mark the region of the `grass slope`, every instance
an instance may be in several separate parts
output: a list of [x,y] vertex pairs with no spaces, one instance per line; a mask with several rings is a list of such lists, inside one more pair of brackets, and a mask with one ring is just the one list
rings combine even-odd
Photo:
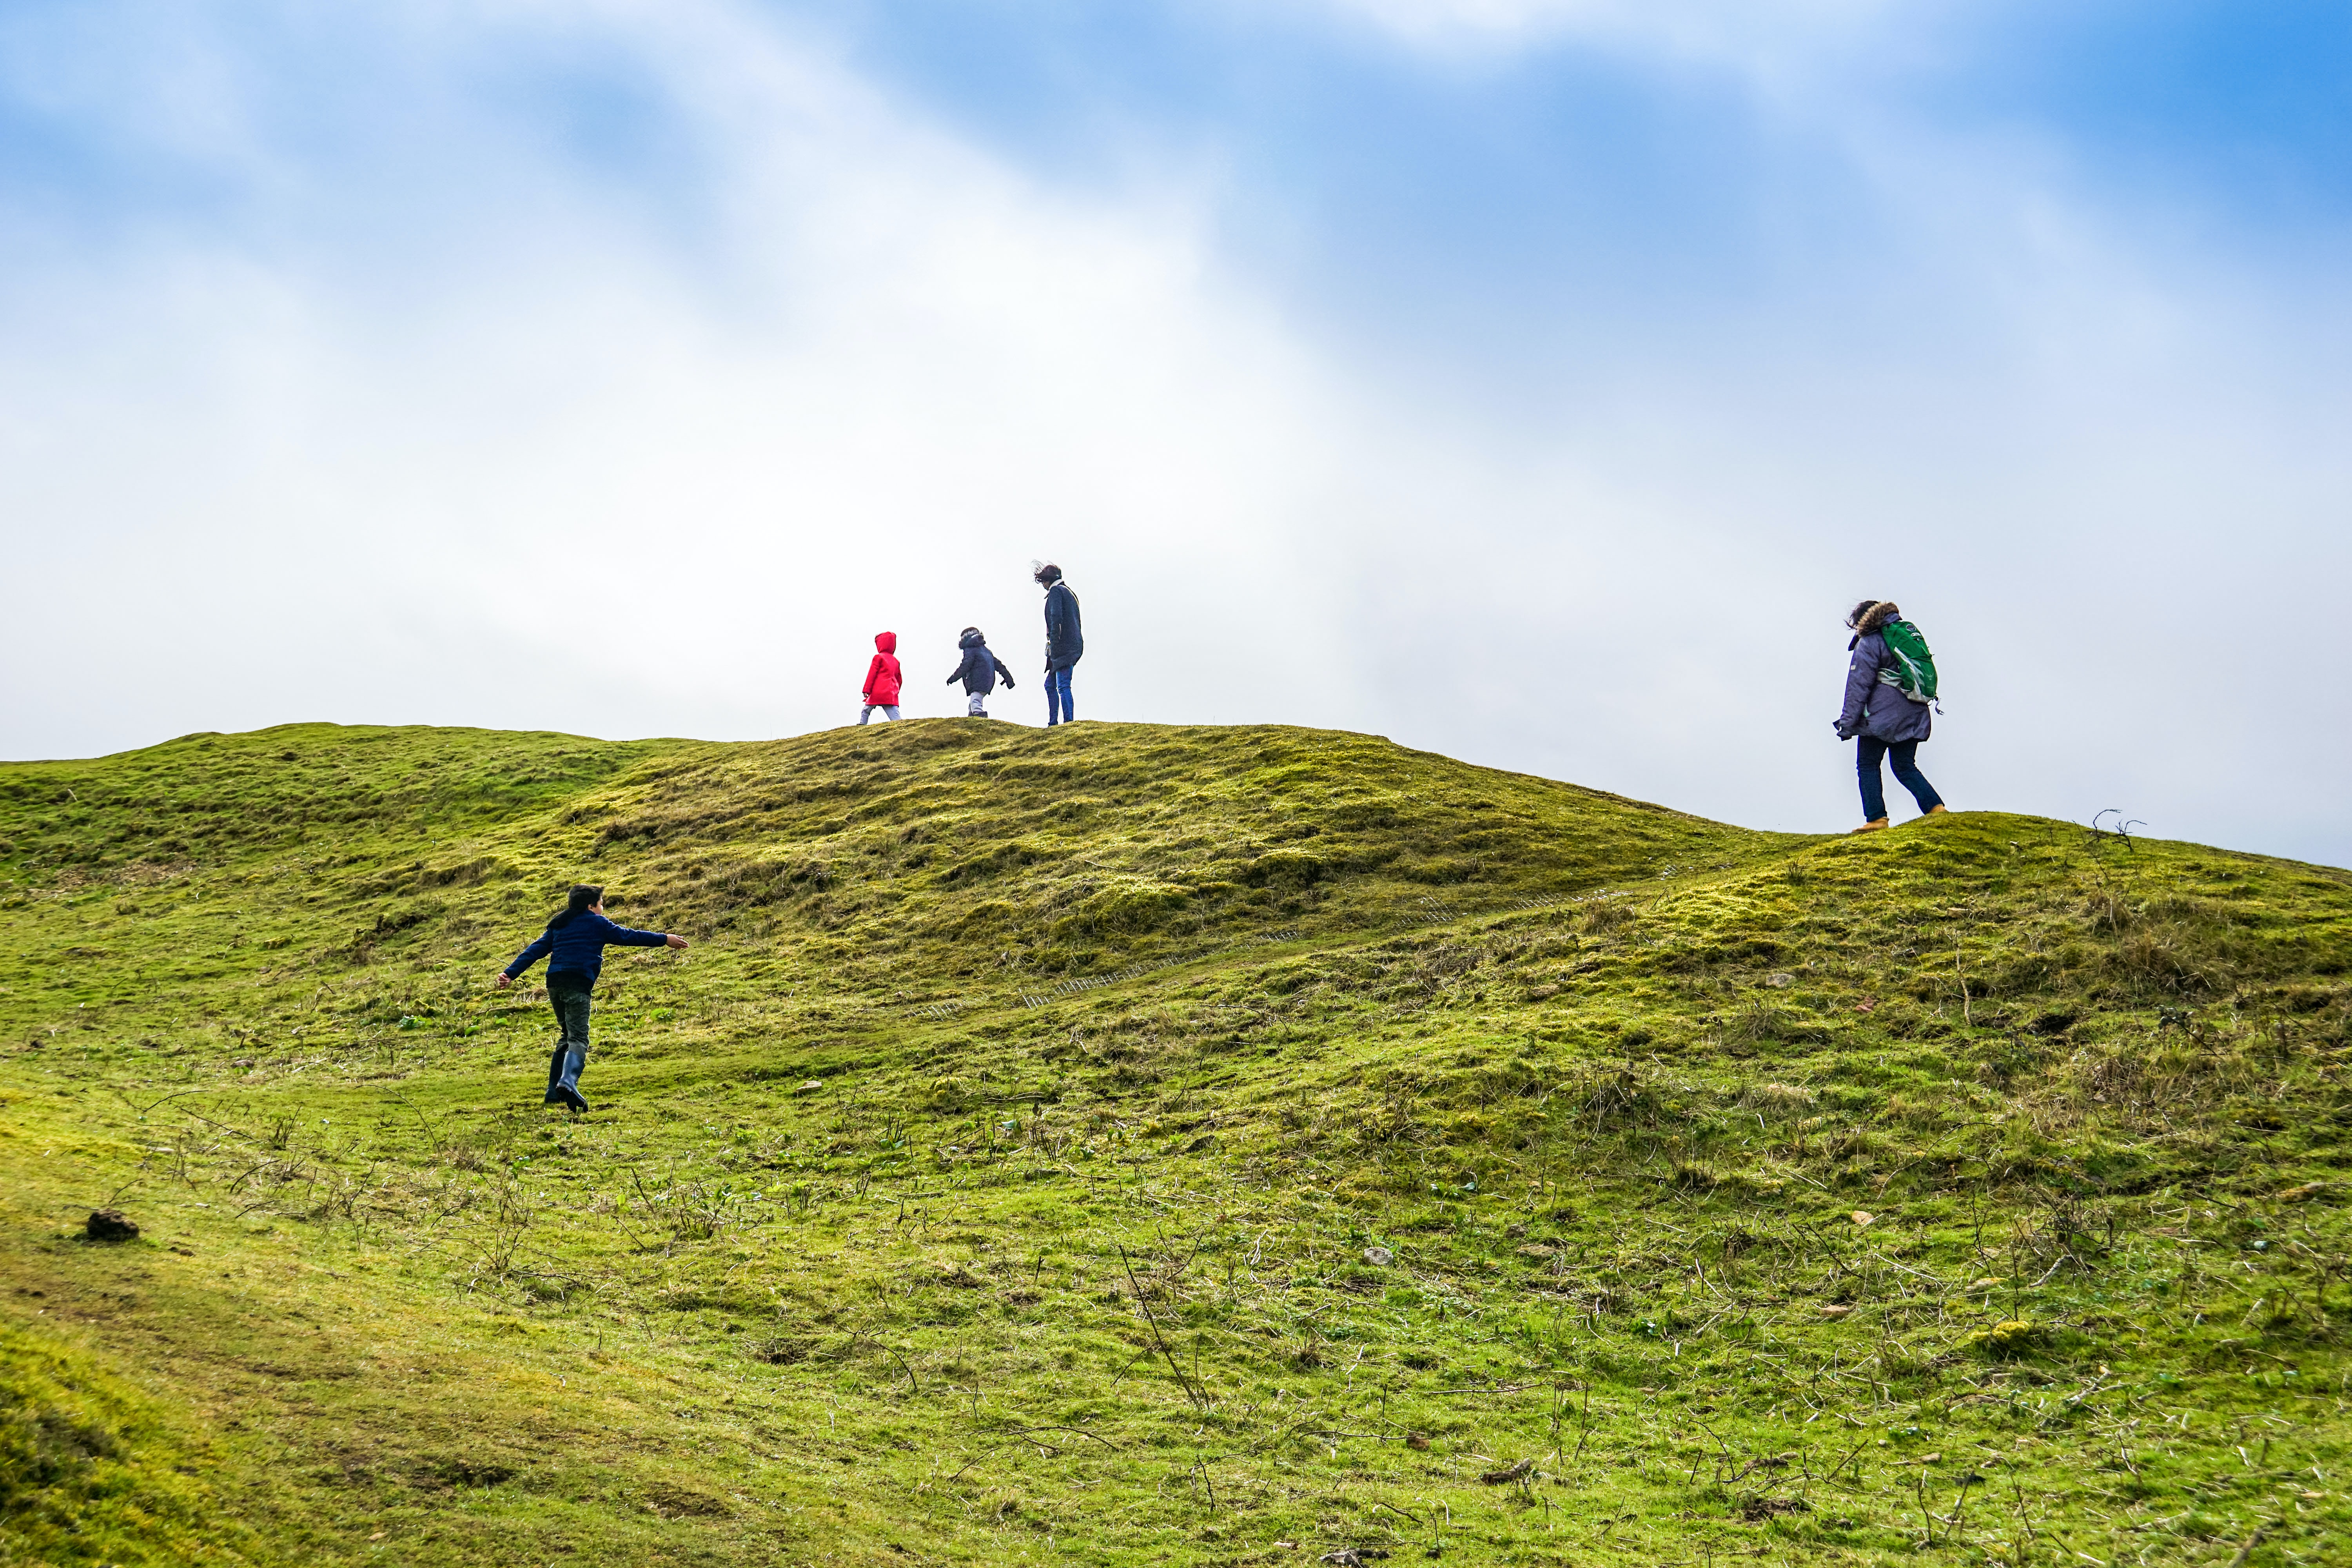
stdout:
[[[1088,724],[1047,732],[932,720],[753,746],[302,725],[0,774],[0,1563],[1368,1563],[1387,1556],[1500,1563],[2341,1563],[2352,1555],[2346,1351],[2352,891],[2343,872],[1970,812],[1858,840],[1763,835],[1339,733]],[[582,1121],[535,1105],[551,1030],[535,994],[486,984],[576,877],[608,882],[616,916],[691,935],[694,950],[613,955]],[[125,1245],[81,1240],[80,1219],[111,1201],[145,1227]]]

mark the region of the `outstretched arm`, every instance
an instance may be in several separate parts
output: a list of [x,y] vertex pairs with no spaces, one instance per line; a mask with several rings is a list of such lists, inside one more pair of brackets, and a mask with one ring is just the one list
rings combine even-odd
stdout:
[[552,951],[553,941],[552,932],[543,932],[541,936],[528,946],[509,966],[496,976],[495,984],[503,989]]
[[622,927],[602,917],[597,917],[601,923],[600,939],[608,945],[637,946],[642,947],[667,946],[682,949],[688,945],[684,939],[667,933]]

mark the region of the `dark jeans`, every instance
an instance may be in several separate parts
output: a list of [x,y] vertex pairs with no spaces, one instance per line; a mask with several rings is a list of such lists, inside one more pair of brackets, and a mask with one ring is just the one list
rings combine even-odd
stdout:
[[1887,762],[1898,782],[1912,795],[1922,815],[1943,801],[1915,763],[1917,741],[1890,743],[1866,735],[1858,739],[1857,771],[1866,821],[1876,821],[1888,816],[1880,768],[1882,758]]
[[589,1024],[592,1009],[591,984],[572,975],[548,975],[546,996],[559,1024],[560,1037],[551,1058],[547,1097],[551,1103],[560,1099],[559,1089],[575,1089],[580,1073],[583,1070],[589,1044]]
[[1048,727],[1075,718],[1071,694],[1071,667],[1048,670],[1045,679],[1045,693],[1048,699]]

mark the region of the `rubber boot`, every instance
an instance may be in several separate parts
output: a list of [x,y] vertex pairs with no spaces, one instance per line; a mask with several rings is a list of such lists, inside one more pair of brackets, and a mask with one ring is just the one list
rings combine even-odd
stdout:
[[1873,820],[1852,831],[1853,836],[1888,829],[1890,826],[1890,818],[1881,817]]
[[567,1103],[558,1090],[567,1053],[565,1047],[560,1042],[551,1054],[544,1104]]
[[575,1112],[584,1112],[592,1109],[578,1090],[577,1082],[585,1064],[585,1049],[573,1045],[566,1054],[562,1076],[556,1086],[556,1095]]

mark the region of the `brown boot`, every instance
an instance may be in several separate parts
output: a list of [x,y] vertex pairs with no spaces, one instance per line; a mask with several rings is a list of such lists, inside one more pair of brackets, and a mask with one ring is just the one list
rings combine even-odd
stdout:
[[1925,815],[1928,816],[1948,814],[1948,807],[1944,805],[1939,803],[1928,808]]
[[1868,822],[1851,832],[1854,835],[1858,835],[1887,829],[1890,826],[1890,818],[1882,817]]

